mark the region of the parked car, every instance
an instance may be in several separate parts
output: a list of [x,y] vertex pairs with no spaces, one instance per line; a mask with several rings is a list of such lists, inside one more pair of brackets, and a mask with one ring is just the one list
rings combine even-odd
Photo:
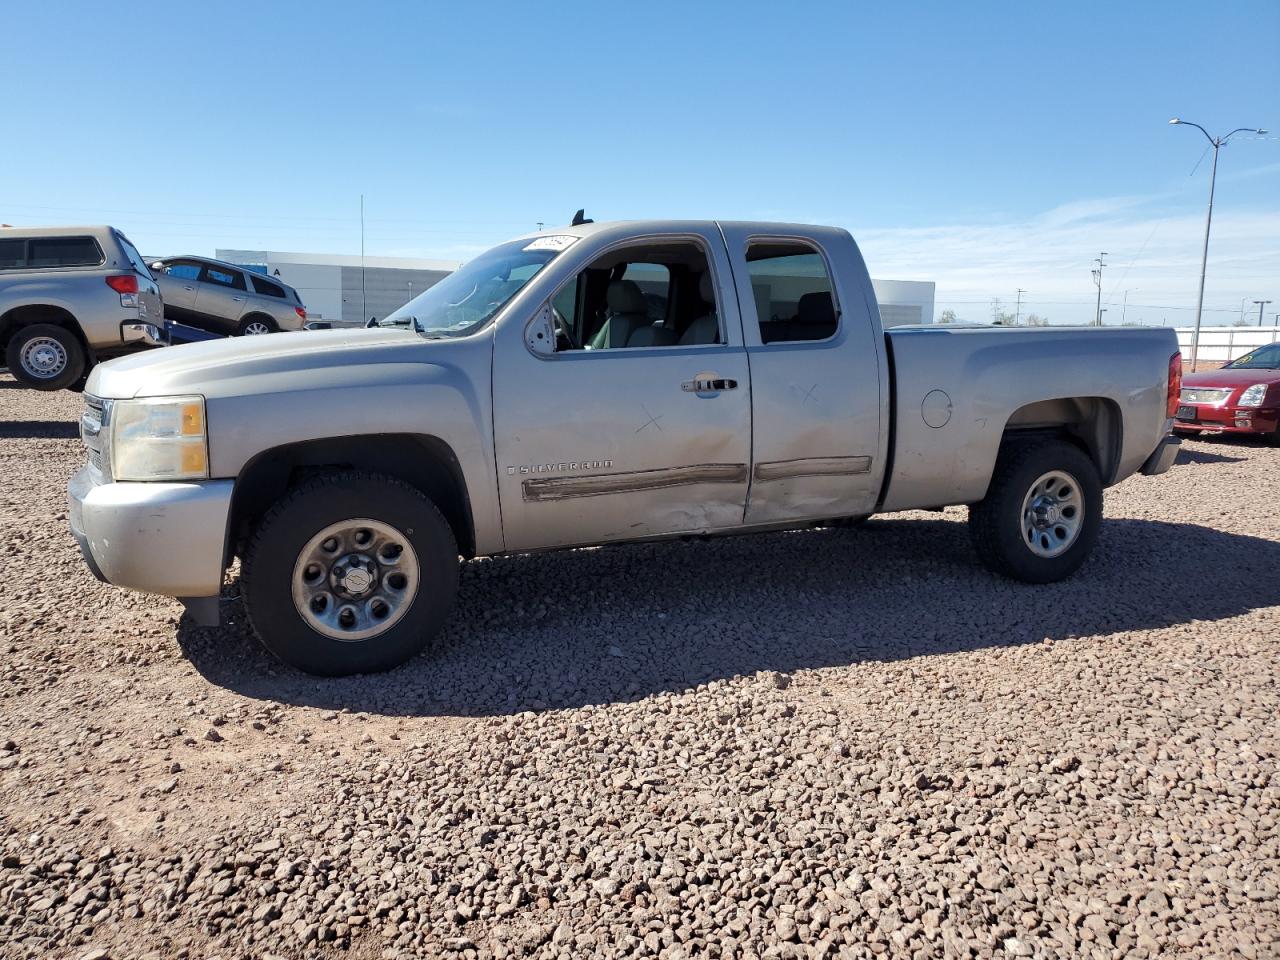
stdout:
[[157,325],[163,322],[160,289],[141,256],[121,231],[111,226],[0,228],[0,348],[10,372],[22,385],[45,391],[81,385],[94,363],[157,343]]
[[[217,623],[224,571],[238,554],[244,607],[260,640],[282,660],[318,675],[368,672],[397,665],[431,642],[448,615],[458,583],[458,557],[630,541],[790,528],[890,511],[968,503],[975,552],[991,569],[1015,579],[1041,584],[1069,576],[1085,561],[1100,533],[1104,488],[1135,474],[1167,471],[1180,442],[1168,434],[1182,370],[1174,332],[1167,329],[883,328],[871,282],[853,237],[836,228],[767,223],[655,222],[584,224],[510,241],[478,256],[370,329],[319,332],[279,344],[229,339],[104,365],[89,379],[82,425],[89,460],[70,482],[70,528],[93,572],[115,585],[180,597],[197,622]],[[667,308],[656,322],[632,273],[665,278]]]
[[1185,375],[1173,427],[1179,433],[1240,434],[1260,434],[1280,445],[1280,341],[1258,348],[1218,369]]
[[155,261],[150,265],[159,282],[164,299],[165,317],[176,322],[224,335],[254,335],[302,329],[306,321],[306,310],[297,291],[277,279],[224,262],[200,257],[175,257]]

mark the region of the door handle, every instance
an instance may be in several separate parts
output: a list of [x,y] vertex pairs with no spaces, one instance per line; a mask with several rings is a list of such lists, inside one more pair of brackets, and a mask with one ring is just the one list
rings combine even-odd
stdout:
[[686,392],[702,393],[736,389],[738,385],[737,381],[733,379],[709,377],[700,377],[682,383],[682,390]]
[[195,291],[196,288],[192,286],[188,286],[184,285],[183,289],[190,292]]
[[231,298],[233,302],[244,302],[245,298],[241,297],[233,297]]

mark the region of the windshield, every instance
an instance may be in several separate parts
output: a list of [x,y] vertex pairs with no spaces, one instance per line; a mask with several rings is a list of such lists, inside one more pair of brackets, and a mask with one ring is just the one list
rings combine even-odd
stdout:
[[491,320],[506,303],[548,263],[577,238],[548,236],[510,242],[491,249],[444,278],[377,323],[381,327],[408,326],[429,337],[461,337],[477,331]]
[[1280,369],[1280,343],[1274,343],[1262,347],[1239,358],[1225,366],[1234,369]]

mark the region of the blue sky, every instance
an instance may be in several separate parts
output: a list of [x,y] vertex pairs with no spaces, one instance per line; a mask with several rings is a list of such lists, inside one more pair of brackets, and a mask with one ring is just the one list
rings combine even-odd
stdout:
[[1009,302],[1025,287],[1024,308],[1070,323],[1092,316],[1091,259],[1109,251],[1103,291],[1109,320],[1181,323],[1193,317],[1209,163],[1199,131],[1166,125],[1174,114],[1220,132],[1251,124],[1274,131],[1264,138],[1239,135],[1221,152],[1206,304],[1208,321],[1233,322],[1243,299],[1280,297],[1280,2],[1164,3],[1129,4],[786,3],[302,4],[137,5],[128,16],[88,3],[23,4],[6,11],[0,54],[6,97],[0,129],[0,223],[113,222],[150,253],[210,253],[217,247],[357,253],[359,194],[365,194],[368,253],[462,259],[508,236],[564,221],[581,205],[595,218],[680,217],[793,219],[838,224],[854,231],[875,277],[937,280],[939,305],[972,320],[988,319],[993,296]]

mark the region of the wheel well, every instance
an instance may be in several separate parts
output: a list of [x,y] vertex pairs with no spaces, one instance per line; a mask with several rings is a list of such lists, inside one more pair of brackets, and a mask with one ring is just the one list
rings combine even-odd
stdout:
[[6,348],[14,332],[22,327],[38,323],[47,323],[63,327],[71,331],[85,350],[88,357],[92,358],[93,354],[75,317],[64,308],[46,304],[28,304],[11,309],[0,316],[0,351]]
[[242,468],[234,486],[229,522],[228,561],[231,553],[242,553],[240,546],[260,518],[293,484],[329,468],[353,468],[386,474],[409,483],[431,499],[449,522],[461,554],[474,557],[474,528],[469,500],[458,461],[449,445],[435,436],[410,434],[381,434],[320,439],[277,447],[257,455]]
[[1002,443],[1032,435],[1058,435],[1070,440],[1086,452],[1097,466],[1104,486],[1112,482],[1120,460],[1122,421],[1117,405],[1105,397],[1072,397],[1038,401],[1016,409],[1006,423]]
[[254,310],[243,315],[240,319],[239,324],[243,324],[254,319],[261,319],[265,321],[270,325],[278,328],[279,324],[270,314],[258,310]]

